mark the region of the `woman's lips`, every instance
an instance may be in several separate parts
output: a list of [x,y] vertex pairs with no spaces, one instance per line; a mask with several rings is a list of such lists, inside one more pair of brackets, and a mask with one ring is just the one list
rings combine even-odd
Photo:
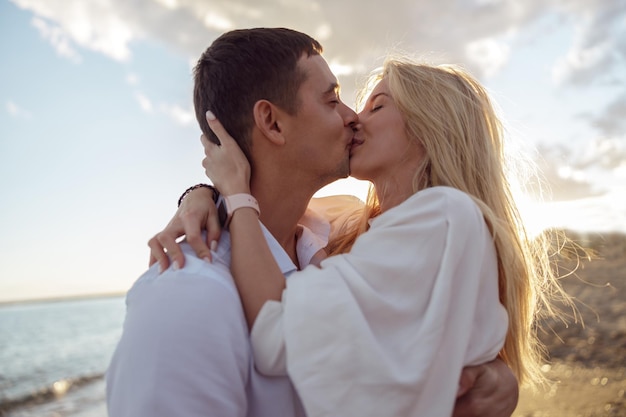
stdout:
[[356,147],[364,143],[365,142],[361,139],[354,137],[353,138],[350,145],[350,151],[352,154],[352,150]]

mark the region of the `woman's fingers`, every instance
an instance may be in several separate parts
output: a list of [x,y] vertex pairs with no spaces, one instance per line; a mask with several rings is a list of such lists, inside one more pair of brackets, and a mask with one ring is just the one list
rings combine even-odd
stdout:
[[185,258],[179,245],[175,240],[184,234],[184,230],[178,217],[179,213],[177,212],[173,219],[169,222],[165,229],[155,235],[147,242],[150,249],[150,266],[157,262],[159,263],[159,270],[161,272],[170,267],[170,259],[175,263],[175,267],[181,268],[184,266]]
[[250,166],[246,157],[236,141],[231,137],[219,121],[213,116],[211,112],[207,112],[207,121],[210,127],[219,139],[222,145],[217,145],[212,142],[204,135],[201,136],[202,144],[205,150],[205,157],[202,164],[206,174],[217,188],[226,196],[239,193],[250,193],[249,187],[250,175]]
[[[215,215],[208,216],[207,225],[207,242],[209,243],[209,247],[211,251],[216,251],[217,247],[217,242],[218,244],[221,234],[221,226],[218,219],[217,212]],[[211,259],[210,252],[209,253],[209,259]]]
[[[208,125],[218,138],[222,146],[225,146],[230,149],[233,145],[238,146],[235,141],[226,130],[221,123],[213,114],[210,110],[206,112],[206,117]],[[217,145],[209,141],[213,145],[218,147],[221,145]],[[206,145],[205,148],[206,151]]]
[[211,141],[203,134],[201,136],[201,143],[203,147],[205,152],[205,156],[209,157],[222,146],[218,145]]
[[[174,269],[178,269],[183,267],[185,262],[185,258],[180,246],[177,242],[177,237],[163,232],[157,235],[157,239],[160,245],[166,249],[168,257],[173,261],[172,265]],[[161,271],[165,270],[167,267],[160,263]]]
[[[217,227],[217,232],[219,234],[219,223],[215,224],[209,221],[211,218],[217,216],[214,210],[208,210],[207,213],[190,210],[181,212],[181,220],[183,224],[187,243],[189,244],[199,258],[210,262],[212,261],[212,257],[208,242],[210,242],[209,238],[204,239],[201,232],[206,229],[206,225],[210,225],[212,227]],[[207,229],[207,235],[216,234],[215,230]]]
[[150,253],[149,266],[151,266],[158,261],[159,267],[160,272],[165,269],[169,268],[169,259],[165,252],[164,247],[159,243],[156,235],[148,241],[148,245],[150,248]]

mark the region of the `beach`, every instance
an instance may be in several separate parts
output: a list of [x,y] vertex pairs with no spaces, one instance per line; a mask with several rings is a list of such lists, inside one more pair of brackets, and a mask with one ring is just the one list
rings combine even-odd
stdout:
[[21,404],[15,404],[4,409],[0,405],[0,416],[5,417],[107,417],[107,413],[105,399],[105,385],[103,376],[91,380],[83,384],[74,384],[70,386],[67,392],[61,395],[56,395],[52,394],[48,395],[33,396]]
[[0,417],[106,417],[103,375],[121,333],[125,309],[124,296],[111,297],[34,301],[0,306]]
[[572,275],[562,279],[563,286],[575,300],[580,317],[577,323],[571,322],[567,325],[557,320],[544,320],[544,330],[539,336],[549,351],[550,363],[544,366],[545,374],[553,383],[545,389],[534,393],[527,389],[521,391],[519,404],[514,414],[515,417],[571,417],[626,416],[626,236],[621,234],[579,234],[570,232],[569,235],[583,246],[591,248],[596,252],[595,259],[581,259],[579,264],[574,260],[560,260],[561,274],[576,270]]

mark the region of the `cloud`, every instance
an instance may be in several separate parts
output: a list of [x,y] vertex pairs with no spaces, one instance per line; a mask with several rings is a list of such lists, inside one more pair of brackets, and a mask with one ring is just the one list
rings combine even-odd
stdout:
[[170,118],[180,125],[185,126],[191,125],[196,122],[195,116],[195,112],[190,108],[184,108],[176,104],[172,105],[164,104],[160,107],[162,112],[169,116]]
[[[533,41],[541,42],[543,34],[536,30],[524,31],[543,19],[552,19],[556,25],[572,26],[574,35],[566,50],[553,60],[553,78],[564,86],[582,87],[598,83],[623,82],[621,71],[626,58],[626,4],[621,0],[439,0],[435,2],[424,0],[395,0],[392,5],[370,0],[356,2],[279,0],[101,0],[92,3],[80,0],[11,0],[18,6],[32,11],[36,16],[33,23],[58,52],[71,59],[77,59],[80,48],[99,52],[119,61],[131,59],[134,44],[144,41],[157,42],[193,62],[210,43],[225,30],[243,27],[284,26],[312,34],[324,44],[326,57],[340,78],[343,98],[349,103],[363,76],[380,64],[387,51],[395,49],[407,51],[435,62],[451,62],[463,65],[481,79],[497,74],[508,62],[516,47],[530,35]],[[609,165],[616,163],[609,154],[620,155],[621,149],[609,148],[595,140],[595,148],[582,151],[563,148],[546,150],[544,172],[552,186],[555,198],[562,199],[603,192],[593,186],[593,174],[602,176],[611,171]],[[587,120],[603,133],[603,138],[624,138],[626,99],[622,94],[600,114],[587,115]],[[157,108],[183,125],[194,122],[193,111],[176,105],[161,105]],[[603,166],[596,173],[583,164],[585,151]],[[139,94],[135,96],[145,111],[153,111],[153,104],[144,96]]]
[[626,3],[619,0],[589,0],[568,1],[562,0],[561,5],[568,15],[572,15],[572,22],[575,28],[575,39],[567,54],[558,61],[553,69],[553,77],[557,82],[581,86],[587,85],[595,80],[602,79],[623,61],[626,57],[626,26],[624,22],[626,15]]
[[[626,3],[620,0],[560,0],[560,9],[574,27],[575,37],[567,53],[556,61],[552,69],[553,80],[558,84],[569,87],[586,88],[599,85],[614,89],[615,86],[622,89],[626,79],[624,75],[624,65],[626,58]],[[626,130],[624,119],[626,108],[626,95],[622,94],[604,109],[596,109],[596,114],[591,115],[587,114],[581,116],[586,119],[605,137],[623,136]]]
[[624,177],[619,178],[615,175],[621,172],[623,174],[626,167],[626,136],[607,139],[608,138],[600,138],[587,142],[577,150],[580,151],[573,155],[572,164],[575,168],[590,172],[595,176],[607,176],[600,183],[607,187],[617,184],[626,184],[621,180],[626,180]]
[[72,42],[68,35],[59,27],[50,24],[42,19],[36,17],[32,19],[32,24],[39,32],[42,37],[50,42],[59,55],[67,58],[76,63],[81,62],[81,57],[78,53],[72,46]]
[[469,43],[466,47],[466,52],[468,60],[474,64],[472,65],[482,65],[485,76],[494,75],[507,61],[510,53],[510,49],[508,45],[502,42],[499,42],[494,39],[486,38]]
[[138,84],[139,84],[140,79],[138,75],[134,73],[128,73],[126,77],[126,81],[129,85],[134,86]]
[[130,58],[130,42],[142,36],[141,26],[134,26],[132,20],[126,20],[124,2],[118,1],[111,1],[85,2],[78,0],[11,0],[19,7],[33,11],[37,16],[33,21],[33,25],[38,29],[44,38],[50,41],[55,49],[63,56],[76,60],[78,55],[73,47],[78,46],[101,53],[115,60],[122,61]]
[[594,127],[598,128],[603,134],[610,137],[620,135],[626,138],[626,93],[623,93],[614,100],[614,101],[610,103],[600,116],[595,117],[591,117],[591,121]]
[[[575,146],[553,145],[543,145],[538,147],[537,165],[542,177],[549,189],[549,199],[553,201],[573,200],[593,196],[598,196],[621,189],[626,182],[626,137],[617,137],[612,139],[605,139],[599,138],[581,143]],[[540,195],[546,190],[541,190],[539,184],[530,184],[530,191],[536,195]]]
[[[164,114],[177,124],[183,126],[190,126],[196,124],[195,113],[191,107],[185,108],[177,104],[160,103],[157,108],[159,113]],[[142,111],[149,114],[153,114],[155,111],[155,106],[151,100],[146,95],[139,91],[135,91],[134,96]]]
[[586,178],[584,172],[573,169],[567,162],[568,150],[562,147],[544,147],[539,147],[539,153],[541,157],[537,158],[537,165],[542,181],[541,183],[533,182],[527,184],[528,191],[533,195],[543,200],[550,201],[562,201],[573,200],[593,195],[597,195],[600,193],[593,188],[593,184]]
[[123,0],[101,0],[97,2],[85,2],[81,0],[11,0],[19,6],[31,10],[41,18],[55,23],[68,49],[72,48],[68,40],[81,47],[100,52],[118,61],[130,58],[132,42],[144,39],[157,40],[194,59],[223,31],[239,27],[272,26],[286,26],[312,34],[325,44],[328,58],[339,65],[373,69],[390,46],[425,55],[432,59],[463,64],[479,76],[493,75],[508,61],[510,46],[524,27],[546,13],[559,14],[576,24],[577,36],[569,51],[556,65],[555,76],[565,82],[580,83],[595,76],[602,67],[616,65],[615,48],[624,57],[626,41],[617,41],[625,31],[622,24],[625,8],[620,0],[529,0],[522,2],[511,0],[440,0],[436,2],[408,0],[397,0],[381,14],[381,2],[364,0],[357,3],[326,0],[307,2],[292,0],[138,0],[131,2]]
[[[287,26],[312,34],[328,45],[329,54],[339,63],[365,64],[371,69],[375,60],[384,54],[389,45],[424,53],[446,53],[447,59],[467,63],[480,73],[493,72],[506,58],[502,44],[498,44],[497,38],[519,27],[537,13],[532,9],[542,3],[529,0],[530,7],[509,1],[470,1],[442,0],[435,2],[400,0],[380,14],[380,2],[362,1],[358,5],[327,0],[305,3],[293,0],[276,1],[226,0],[209,2],[204,0],[139,0],[132,2],[121,0],[103,0],[96,2],[85,2],[81,0],[11,0],[20,7],[33,11],[41,22],[49,21],[48,26],[54,27],[66,50],[71,51],[73,45],[100,52],[116,60],[124,60],[130,58],[132,42],[145,38],[156,39],[187,55],[197,57],[210,41],[224,31],[237,27],[272,26]],[[466,24],[469,19],[473,25]]]
[[31,113],[17,105],[17,104],[10,100],[5,103],[5,108],[9,115],[14,118],[23,119],[31,119],[32,117]]
[[[195,123],[195,113],[191,107],[185,108],[177,104],[172,104],[162,103],[158,105],[158,111],[162,114],[164,114],[178,124],[182,126],[189,126]],[[143,93],[139,91],[135,91],[134,96],[141,109],[146,113],[151,114],[156,110],[152,100]]]
[[153,106],[151,101],[143,94],[139,92],[135,92],[134,96],[142,110],[147,113],[152,113],[153,109]]

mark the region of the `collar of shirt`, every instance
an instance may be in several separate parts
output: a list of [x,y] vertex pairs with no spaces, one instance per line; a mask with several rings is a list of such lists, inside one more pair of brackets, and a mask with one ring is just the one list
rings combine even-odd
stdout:
[[[305,214],[298,223],[302,233],[300,233],[296,244],[296,250],[301,269],[308,265],[315,254],[327,245],[330,232],[330,225],[328,221],[312,210],[307,210]],[[287,275],[298,269],[283,248],[264,225],[260,223],[263,232],[267,243],[282,273]],[[231,255],[231,247],[230,234],[226,231],[222,231],[217,251],[214,255],[214,260],[222,262],[226,265],[230,265]]]
[[[301,223],[298,225],[300,230],[296,244],[296,251],[301,268],[303,268],[310,264],[312,258],[318,251],[326,246],[330,229],[330,225],[326,222],[327,227],[323,227],[324,218],[318,218],[318,223],[314,225],[314,230]],[[261,222],[262,229],[269,247],[284,276],[286,276],[297,270],[296,266],[282,247],[265,227]],[[306,223],[311,224],[310,218]]]

